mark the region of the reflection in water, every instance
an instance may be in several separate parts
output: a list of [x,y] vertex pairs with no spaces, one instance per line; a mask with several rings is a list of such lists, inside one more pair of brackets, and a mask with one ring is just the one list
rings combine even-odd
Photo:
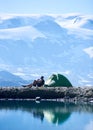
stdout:
[[73,111],[86,112],[93,113],[93,107],[91,107],[91,104],[79,105],[80,104],[75,105],[77,104],[66,104],[61,102],[49,101],[43,101],[39,103],[37,103],[33,101],[16,101],[10,100],[12,101],[0,101],[0,110],[4,109],[7,110],[17,110],[15,111],[19,110],[24,111],[31,113],[32,113],[32,114],[34,118],[39,118],[42,122],[44,119],[44,118],[48,120],[50,122],[54,124],[61,124],[67,120],[68,120],[70,116]]
[[93,120],[91,121],[90,119],[90,122],[85,126],[85,130],[93,130]]
[[43,101],[39,103],[39,104],[33,101],[0,101],[0,109],[11,110],[17,110],[19,109],[23,111],[29,112],[33,114],[33,117],[38,118],[39,118],[42,122],[45,117],[49,122],[56,124],[56,123],[59,124],[60,124],[68,119],[71,113],[72,112],[68,111],[68,108],[67,110],[68,106],[66,104],[58,102],[54,102],[46,101],[48,102]]

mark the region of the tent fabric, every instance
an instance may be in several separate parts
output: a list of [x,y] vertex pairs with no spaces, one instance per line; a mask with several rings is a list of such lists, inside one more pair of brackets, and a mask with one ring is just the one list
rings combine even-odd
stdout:
[[50,87],[72,87],[72,85],[68,79],[63,75],[59,74],[53,74],[48,78],[49,79],[45,81],[45,86]]

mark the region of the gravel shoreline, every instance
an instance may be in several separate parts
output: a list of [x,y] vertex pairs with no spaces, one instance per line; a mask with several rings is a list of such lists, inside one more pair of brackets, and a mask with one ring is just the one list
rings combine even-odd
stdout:
[[0,100],[52,100],[56,101],[69,102],[88,102],[93,103],[93,87],[68,87],[70,88],[64,87],[49,87],[31,88],[15,87],[0,87]]

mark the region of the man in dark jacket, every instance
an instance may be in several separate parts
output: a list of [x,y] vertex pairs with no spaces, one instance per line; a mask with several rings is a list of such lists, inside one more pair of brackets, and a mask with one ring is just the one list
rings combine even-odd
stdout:
[[41,78],[37,80],[34,80],[33,83],[32,83],[28,85],[21,85],[24,87],[30,87],[31,88],[33,86],[37,87],[35,86],[39,87],[43,86],[45,82],[44,77],[45,76],[41,76]]
[[36,81],[36,86],[39,87],[43,86],[45,82],[44,80],[44,76],[40,76],[42,77]]

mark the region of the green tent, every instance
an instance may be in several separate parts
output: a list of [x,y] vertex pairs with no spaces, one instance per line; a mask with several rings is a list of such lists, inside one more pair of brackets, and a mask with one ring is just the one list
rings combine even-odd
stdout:
[[45,81],[45,86],[50,87],[72,87],[72,85],[68,79],[64,76],[60,74],[53,74],[48,78],[49,79]]
[[70,117],[71,113],[69,112],[55,111],[50,111],[44,110],[43,113],[44,113],[44,117],[51,123],[56,124],[62,124],[63,123]]

